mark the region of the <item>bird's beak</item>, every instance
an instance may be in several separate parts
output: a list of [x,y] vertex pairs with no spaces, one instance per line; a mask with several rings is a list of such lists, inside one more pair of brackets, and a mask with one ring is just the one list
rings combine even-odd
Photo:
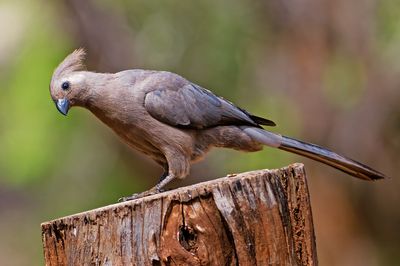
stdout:
[[58,99],[56,103],[56,106],[59,112],[64,115],[67,115],[69,109],[70,103],[69,105],[69,100],[65,98],[63,99]]

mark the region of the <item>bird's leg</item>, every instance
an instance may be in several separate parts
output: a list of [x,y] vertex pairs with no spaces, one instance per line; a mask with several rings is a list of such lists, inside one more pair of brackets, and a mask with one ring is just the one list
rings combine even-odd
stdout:
[[164,168],[164,172],[163,173],[160,177],[158,183],[162,182],[169,174],[168,166]]
[[163,187],[173,180],[175,177],[174,175],[170,174],[167,173],[169,172],[164,172],[164,174],[160,177],[160,181],[157,184],[157,185],[146,191],[140,193],[136,193],[132,195],[127,197],[123,197],[118,200],[120,202],[128,201],[144,197],[156,194],[162,191]]
[[158,192],[162,192],[163,191],[163,187],[165,186],[175,178],[175,176],[171,174],[165,174],[165,173],[161,176],[160,180],[155,187],[151,188],[154,189]]

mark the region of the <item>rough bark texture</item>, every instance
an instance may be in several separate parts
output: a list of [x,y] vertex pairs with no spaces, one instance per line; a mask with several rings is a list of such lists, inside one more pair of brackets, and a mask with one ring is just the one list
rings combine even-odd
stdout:
[[262,170],[234,175],[136,200],[112,205],[48,222],[42,223],[42,233],[46,265],[270,265],[317,265],[317,259],[310,201],[303,164],[296,164],[277,170]]

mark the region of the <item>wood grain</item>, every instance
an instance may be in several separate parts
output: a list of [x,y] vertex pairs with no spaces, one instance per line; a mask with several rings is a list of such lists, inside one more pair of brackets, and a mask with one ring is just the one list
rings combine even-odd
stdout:
[[315,240],[309,196],[303,164],[294,164],[278,170],[262,170],[233,175],[215,180],[177,189],[137,200],[116,204],[43,223],[42,233],[46,265],[317,265]]

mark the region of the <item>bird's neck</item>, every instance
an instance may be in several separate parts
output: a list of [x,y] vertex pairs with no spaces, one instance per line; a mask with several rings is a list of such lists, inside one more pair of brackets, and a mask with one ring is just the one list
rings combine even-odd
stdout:
[[139,83],[144,80],[153,72],[143,70],[135,69],[133,70],[127,70],[111,74],[87,72],[85,73],[86,81],[86,90],[85,101],[83,107],[88,109],[96,116],[106,124],[114,123],[118,120],[125,117],[129,112],[127,108],[132,108],[135,102],[130,102],[130,104],[126,104],[128,99],[133,99],[135,92],[134,93],[135,84]]
[[107,91],[110,86],[112,82],[114,74],[102,73],[98,73],[86,71],[82,71],[77,74],[82,76],[81,90],[79,94],[79,102],[76,103],[76,105],[86,108],[90,110],[92,107],[96,107],[99,103],[99,101],[103,101],[107,96]]
[[115,110],[115,104],[118,100],[118,91],[120,87],[118,79],[116,74],[107,73],[103,73],[85,72],[85,91],[82,97],[83,100],[81,106],[89,110],[97,117],[106,124],[110,124],[118,110]]

